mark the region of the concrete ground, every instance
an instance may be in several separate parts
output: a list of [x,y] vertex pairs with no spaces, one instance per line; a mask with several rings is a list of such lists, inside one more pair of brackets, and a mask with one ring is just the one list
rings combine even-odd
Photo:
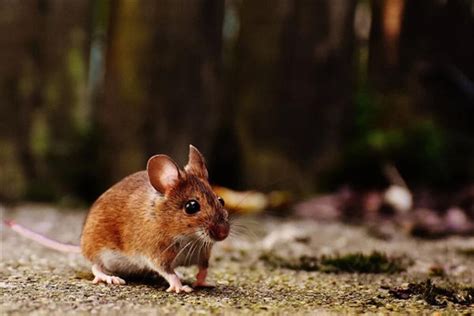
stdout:
[[[216,245],[212,258],[209,279],[216,284],[215,288],[198,290],[189,294],[171,294],[164,291],[168,286],[161,280],[137,280],[122,286],[91,284],[90,264],[78,254],[66,254],[47,249],[18,235],[5,227],[0,228],[1,239],[0,288],[0,314],[5,315],[27,314],[42,315],[91,314],[151,315],[160,314],[306,314],[361,313],[424,313],[473,314],[474,306],[464,305],[448,302],[442,307],[431,304],[418,295],[405,299],[395,298],[390,292],[391,288],[406,287],[409,282],[419,282],[430,278],[435,284],[449,284],[453,286],[474,286],[474,257],[470,252],[474,247],[474,238],[453,237],[434,241],[419,240],[396,233],[390,241],[373,238],[365,228],[337,223],[318,223],[305,220],[264,217],[242,218],[239,223],[246,227],[236,229],[237,235]],[[305,255],[314,256],[343,254],[359,252],[368,253],[374,250],[383,252],[390,256],[402,256],[412,262],[407,271],[391,274],[330,273],[288,269],[269,264],[261,254],[270,254],[289,259]],[[43,205],[24,205],[14,208],[0,206],[2,217],[14,220],[36,231],[65,242],[78,243],[80,232],[85,215],[84,211],[63,210]],[[180,269],[189,284],[194,280],[195,268]],[[445,276],[432,276],[434,267],[441,267]]]

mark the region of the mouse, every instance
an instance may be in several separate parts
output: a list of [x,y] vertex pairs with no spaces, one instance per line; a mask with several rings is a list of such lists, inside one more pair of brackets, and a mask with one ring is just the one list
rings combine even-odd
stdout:
[[[69,245],[45,237],[11,221],[4,222],[17,232],[46,246],[60,251],[71,252],[79,252],[92,263],[93,283],[102,283],[118,285],[125,285],[127,276],[138,275],[157,274],[165,279],[169,284],[166,292],[181,293],[190,293],[194,288],[213,286],[206,281],[211,253],[214,244],[227,238],[230,232],[230,223],[224,200],[215,194],[209,183],[207,167],[203,156],[196,147],[190,144],[188,161],[184,168],[180,169],[175,161],[168,156],[161,154],[152,156],[147,162],[146,170],[140,171],[126,177],[108,189],[94,202],[89,211],[82,230],[80,245]],[[198,265],[196,280],[191,287],[182,283],[182,278],[176,270],[178,266]]]

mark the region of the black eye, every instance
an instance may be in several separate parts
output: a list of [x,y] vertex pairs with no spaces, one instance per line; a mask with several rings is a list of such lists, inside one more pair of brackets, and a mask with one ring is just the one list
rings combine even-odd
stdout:
[[193,214],[197,213],[200,209],[200,205],[199,204],[196,200],[190,200],[186,202],[185,207],[185,212],[188,214]]
[[225,204],[225,202],[223,198],[222,197],[218,197],[218,200],[221,204],[223,207]]

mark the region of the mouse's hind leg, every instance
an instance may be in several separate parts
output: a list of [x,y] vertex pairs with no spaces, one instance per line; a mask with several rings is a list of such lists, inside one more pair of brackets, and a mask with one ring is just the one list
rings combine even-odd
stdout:
[[115,276],[108,275],[98,264],[93,264],[92,268],[92,272],[94,276],[94,278],[93,283],[96,284],[102,282],[109,284],[111,284],[122,285],[126,283],[122,278]]

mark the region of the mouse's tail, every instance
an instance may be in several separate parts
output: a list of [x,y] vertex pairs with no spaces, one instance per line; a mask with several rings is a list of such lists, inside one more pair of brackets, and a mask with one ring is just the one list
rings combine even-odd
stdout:
[[16,232],[25,237],[32,240],[37,242],[46,247],[63,252],[76,253],[80,253],[81,251],[80,246],[76,245],[67,244],[56,241],[26,228],[18,224],[11,220],[4,220],[4,224],[9,227]]

